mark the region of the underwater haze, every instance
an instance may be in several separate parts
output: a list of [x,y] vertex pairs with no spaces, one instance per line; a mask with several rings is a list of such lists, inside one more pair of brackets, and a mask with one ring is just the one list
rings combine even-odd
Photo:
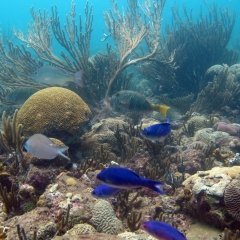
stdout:
[[0,219],[0,240],[50,240],[74,240],[78,239],[101,240],[134,239],[148,240],[152,239],[183,240],[240,240],[240,31],[240,0],[40,0],[0,0]]
[[[66,14],[70,12],[71,1],[39,1],[37,0],[33,1],[29,0],[23,1],[10,1],[4,0],[1,1],[0,16],[0,32],[4,32],[10,35],[9,36],[11,41],[16,41],[12,35],[12,26],[16,27],[17,31],[19,29],[26,33],[28,24],[31,20],[30,7],[34,7],[35,12],[40,9],[41,11],[46,10],[50,13],[52,6],[57,5],[60,18],[64,23]],[[93,25],[93,33],[91,41],[91,52],[95,53],[100,50],[105,50],[105,43],[101,42],[101,40],[103,37],[102,29],[106,30],[105,24],[102,11],[108,11],[111,7],[111,2],[107,0],[105,1],[94,0],[88,1],[89,5],[93,5],[94,22]],[[166,2],[162,16],[162,28],[164,28],[165,24],[172,22],[172,12],[171,8],[175,5],[179,6],[181,11],[182,6],[186,6],[189,11],[192,10],[194,15],[197,17],[199,12],[200,7],[206,10],[206,7],[203,0],[183,0],[179,1],[171,0],[166,1]],[[236,11],[237,18],[232,38],[238,37],[238,32],[237,30],[240,26],[240,19],[239,14],[240,10],[239,1],[237,0],[224,0],[216,1],[210,0],[206,3],[212,4],[216,4],[220,7],[223,6],[228,7],[230,11]],[[82,1],[76,2],[76,16],[80,15],[78,14],[84,15],[85,1],[80,0]],[[126,0],[118,1],[118,5],[124,10],[127,5]]]

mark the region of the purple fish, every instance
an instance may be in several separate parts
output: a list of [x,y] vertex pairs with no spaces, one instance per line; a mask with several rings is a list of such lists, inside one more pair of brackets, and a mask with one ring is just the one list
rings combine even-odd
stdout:
[[164,190],[160,189],[160,185],[163,185],[164,183],[157,181],[145,178],[140,176],[136,173],[126,168],[116,167],[112,167],[104,169],[97,175],[97,179],[98,179],[103,182],[107,185],[117,188],[126,189],[135,189],[139,188],[144,187],[151,189],[161,194],[164,194]]
[[149,222],[144,222],[141,224],[141,228],[148,232],[149,234],[158,239],[165,240],[187,240],[185,236],[178,230],[172,226],[164,222],[156,221],[147,221]]
[[99,186],[95,188],[92,192],[92,195],[97,198],[107,198],[117,195],[118,193],[121,189],[109,186],[104,184],[100,184]]
[[146,139],[151,140],[154,142],[157,141],[163,142],[169,135],[171,132],[170,119],[168,119],[168,121],[164,123],[155,124],[148,127],[141,131],[141,136]]

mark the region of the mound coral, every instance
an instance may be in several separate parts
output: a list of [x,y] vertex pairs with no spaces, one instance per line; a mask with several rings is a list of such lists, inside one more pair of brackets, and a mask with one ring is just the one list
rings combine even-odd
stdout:
[[224,194],[224,200],[226,207],[226,208],[232,217],[237,220],[240,221],[240,201],[239,197],[240,191],[239,192],[240,180],[240,175],[238,175],[238,177],[229,184],[226,188]]
[[24,136],[28,137],[36,133],[40,133],[44,134],[48,136],[54,137],[59,139],[66,143],[71,142],[72,138],[77,137],[85,131],[88,126],[90,122],[91,112],[88,106],[78,95],[71,91],[67,89],[58,87],[50,87],[37,92],[30,97],[24,104],[19,111],[17,119],[18,124],[23,124],[24,128]]
[[92,217],[91,221],[93,226],[95,227],[98,232],[102,232],[114,235],[120,233],[124,231],[124,227],[122,223],[119,219],[117,219],[115,214],[110,203],[104,200],[101,200],[97,202],[93,208],[92,213]]
[[214,124],[213,129],[216,131],[220,131],[225,132],[232,136],[237,136],[239,132],[240,128],[240,126],[238,125],[229,124],[225,122],[218,122]]

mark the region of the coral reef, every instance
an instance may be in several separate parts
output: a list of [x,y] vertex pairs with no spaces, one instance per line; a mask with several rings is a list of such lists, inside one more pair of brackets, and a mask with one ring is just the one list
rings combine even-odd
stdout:
[[[174,98],[188,95],[192,93],[196,96],[201,89],[204,88],[207,82],[203,81],[205,72],[214,64],[225,63],[231,65],[237,62],[239,52],[227,50],[227,45],[230,39],[236,19],[236,13],[234,12],[230,15],[230,10],[226,8],[218,8],[216,4],[208,6],[208,14],[204,15],[202,9],[201,9],[199,14],[188,13],[186,6],[182,7],[184,11],[180,12],[177,6],[172,7],[172,11],[173,15],[172,24],[167,25],[166,32],[166,39],[160,46],[162,52],[155,57],[160,63],[156,62],[149,62],[142,64],[140,72],[157,84],[163,87],[164,91],[170,94],[168,96]],[[167,57],[171,59],[173,64],[172,69],[168,66],[161,64],[161,60],[164,59],[167,63]],[[167,75],[166,71],[172,73]],[[198,18],[194,18],[194,16],[198,16]],[[213,56],[210,58],[207,56]]]
[[10,213],[10,211],[17,210],[17,209],[19,206],[19,201],[18,196],[16,190],[16,186],[14,185],[12,185],[11,190],[10,192],[7,192],[7,188],[5,187],[3,188],[0,182],[0,195],[3,200],[4,206],[6,213]]
[[239,134],[240,129],[240,125],[234,124],[236,125],[232,124],[229,124],[225,122],[218,122],[214,124],[213,129],[216,131],[220,131],[225,132],[232,136],[238,136]]
[[1,87],[0,86],[1,91],[0,96],[0,100],[3,104],[8,105],[19,105],[24,103],[32,94],[36,93],[39,89],[38,89],[31,87],[23,87],[15,89],[4,89]]
[[25,137],[28,137],[36,133],[41,133],[46,135],[52,137],[59,139],[65,143],[70,143],[73,139],[70,138],[79,137],[83,133],[84,133],[89,126],[91,116],[91,112],[87,105],[78,95],[71,91],[63,88],[56,87],[52,87],[41,90],[31,96],[24,104],[19,111],[17,119],[18,124],[23,124],[24,128],[23,132]]
[[16,174],[18,173],[19,169],[20,160],[23,158],[23,154],[22,145],[24,141],[25,137],[21,136],[22,132],[23,125],[21,124],[17,124],[17,122],[18,110],[15,110],[12,121],[11,122],[11,117],[6,118],[6,112],[4,111],[2,115],[2,124],[3,132],[0,132],[0,144],[8,153],[9,154],[13,154],[13,155],[15,159],[16,171],[15,175]]
[[233,76],[227,67],[224,67],[220,72],[218,75],[215,75],[212,81],[208,82],[207,86],[198,94],[196,101],[192,104],[190,109],[190,113],[196,112],[201,113],[210,113],[214,110],[218,110],[226,105],[230,103],[239,95],[240,91],[240,85]]
[[198,130],[206,127],[206,124],[207,118],[203,116],[194,116],[190,118],[186,123],[188,125],[194,124],[194,130],[196,131]]
[[94,227],[90,225],[85,223],[86,224],[78,224],[74,225],[74,227],[67,231],[66,234],[67,235],[72,236],[85,235],[95,233],[96,231]]
[[[9,220],[5,221],[5,223],[10,229],[7,238],[11,240],[18,239],[17,227],[17,224],[21,224],[21,228],[22,226],[28,234],[28,237],[33,236],[35,229],[35,227],[45,226],[51,222],[52,222],[52,218],[50,214],[49,209],[44,207],[38,207],[33,210],[24,214],[24,215],[16,217],[10,218]],[[46,240],[47,236],[47,235],[44,236],[42,235]],[[46,235],[50,232],[46,231]]]
[[90,131],[89,131],[82,136],[81,147],[81,151],[86,155],[91,157],[93,150],[96,151],[103,143],[103,148],[109,150],[111,151],[109,152],[119,152],[117,141],[116,137],[114,136],[115,132],[119,127],[119,130],[123,132],[124,129],[123,126],[127,126],[127,123],[121,118],[108,118],[100,121],[100,122],[93,125]]
[[239,191],[240,179],[240,175],[238,175],[226,188],[224,192],[224,200],[227,211],[229,212],[234,219],[240,221],[240,213],[239,211],[240,207]]
[[91,222],[98,232],[102,232],[115,235],[119,233],[124,231],[124,228],[120,220],[116,218],[116,217],[111,205],[107,201],[103,200],[99,200],[94,206],[92,212],[92,217]]
[[[129,9],[125,12],[128,14],[121,14],[118,9],[118,6],[115,1],[112,1],[112,9],[110,13],[104,12],[104,16],[106,25],[111,37],[112,37],[116,44],[117,45],[120,57],[117,66],[118,66],[116,70],[109,81],[105,97],[105,100],[109,101],[109,97],[113,83],[116,81],[118,75],[125,69],[131,65],[144,61],[152,57],[157,51],[159,43],[160,30],[161,20],[160,21],[162,12],[165,2],[165,0],[161,0],[154,6],[148,6],[142,5],[141,8],[143,9],[142,13],[145,18],[145,22],[139,18],[139,6],[133,1],[129,1]],[[130,61],[126,61],[126,59],[130,58],[132,53],[138,48],[143,39],[147,40],[149,53],[145,53],[143,56],[137,55],[134,56],[134,60]],[[146,22],[148,18],[151,23],[147,26]],[[151,12],[152,7],[155,10]]]
[[[233,167],[215,167],[210,170],[206,171],[200,171],[194,175],[191,176],[184,181],[183,184],[185,186],[183,195],[184,197],[181,201],[180,198],[181,194],[180,194],[177,201],[181,206],[185,212],[191,215],[217,227],[223,229],[230,226],[234,229],[239,228],[239,223],[233,220],[238,220],[238,201],[233,201],[234,198],[238,197],[238,191],[237,187],[238,181],[238,176],[240,168],[238,165]],[[228,211],[233,216],[231,217],[229,216]]]
[[218,131],[214,132],[212,128],[203,128],[205,129],[201,129],[196,132],[193,139],[195,141],[201,141],[207,144],[211,143],[216,144],[217,139],[224,137],[230,136],[229,135],[229,134],[224,132]]
[[[208,10],[208,16],[203,16],[202,9],[197,19],[184,7],[182,16],[177,7],[173,7],[173,27],[166,26],[166,35],[160,32],[162,13],[166,0],[144,0],[140,3],[135,0],[127,0],[127,7],[121,12],[119,2],[111,0],[111,10],[103,12],[107,33],[103,32],[102,42],[111,39],[116,45],[116,49],[106,43],[106,52],[97,52],[90,47],[93,28],[93,6],[86,2],[83,17],[76,18],[76,5],[72,0],[70,12],[63,25],[56,5],[52,7],[51,12],[31,9],[32,20],[29,24],[27,33],[14,29],[14,36],[24,44],[20,47],[9,41],[6,45],[0,35],[0,108],[2,112],[2,130],[0,136],[0,238],[15,239],[102,239],[106,240],[121,239],[132,239],[145,240],[153,239],[140,226],[143,221],[155,220],[167,222],[185,234],[188,239],[206,239],[209,234],[193,225],[199,220],[218,228],[213,239],[218,239],[220,229],[222,239],[238,239],[240,224],[239,197],[240,175],[240,124],[239,98],[240,94],[239,74],[240,64],[236,64],[238,53],[227,48],[236,18],[235,11],[231,14],[228,8],[219,8],[204,1]],[[166,118],[155,112],[122,113],[110,105],[111,96],[122,90],[131,90],[140,91],[154,104],[162,103],[171,105],[171,109],[166,116],[171,119],[171,133],[164,142],[145,140],[142,135],[142,129],[155,123],[166,122]],[[165,195],[145,187],[134,189],[120,189],[117,195],[102,200],[93,195],[93,189],[101,183],[98,175],[103,169],[116,166],[127,167],[143,177],[163,182],[161,188]],[[35,158],[22,147],[24,140],[36,133],[46,134],[57,146],[68,145],[70,150],[65,153],[71,160],[71,162],[58,156],[51,160]],[[32,81],[31,75],[47,64],[68,72],[72,76],[79,71],[83,71],[84,86],[79,87],[73,81],[62,87],[52,86]],[[16,110],[12,118],[8,116],[16,106],[21,107],[20,111]],[[55,44],[62,50],[60,54],[55,52]],[[123,98],[120,102],[125,105],[128,100]],[[32,52],[38,54],[34,58]]]

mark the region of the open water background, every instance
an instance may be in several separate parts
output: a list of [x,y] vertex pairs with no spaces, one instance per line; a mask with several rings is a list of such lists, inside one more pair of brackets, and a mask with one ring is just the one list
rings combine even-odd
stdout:
[[[25,34],[27,31],[27,27],[32,18],[29,10],[32,5],[35,10],[41,9],[42,13],[44,9],[48,10],[49,14],[51,13],[51,6],[57,5],[60,18],[63,27],[66,17],[70,10],[71,0],[12,0],[0,0],[0,31],[10,33],[12,32],[12,28],[14,25],[17,29],[21,29]],[[93,31],[91,41],[91,54],[93,54],[100,50],[105,51],[106,47],[106,43],[100,41],[103,36],[102,29],[107,33],[102,11],[108,11],[111,7],[110,0],[89,0],[89,5],[93,5],[94,22],[93,23]],[[180,10],[182,10],[182,6],[185,4],[189,12],[192,8],[195,17],[197,18],[201,7],[202,6],[204,12],[208,11],[203,1],[204,0],[167,0],[165,6],[162,17],[162,32],[165,33],[165,25],[172,22],[172,13],[171,8],[176,4],[178,5]],[[236,11],[237,15],[237,20],[234,29],[231,41],[236,39],[240,40],[239,32],[240,26],[240,0],[220,0],[216,1],[208,0],[207,2],[210,4],[216,3],[218,7],[229,7],[230,11]],[[76,18],[77,20],[80,13],[84,17],[85,0],[75,1],[76,5]],[[123,10],[126,9],[126,0],[118,0],[119,9]],[[58,55],[60,48],[55,43],[54,48],[54,53]],[[13,36],[9,39],[15,43],[19,43]],[[230,41],[229,47],[231,48],[231,43]]]

